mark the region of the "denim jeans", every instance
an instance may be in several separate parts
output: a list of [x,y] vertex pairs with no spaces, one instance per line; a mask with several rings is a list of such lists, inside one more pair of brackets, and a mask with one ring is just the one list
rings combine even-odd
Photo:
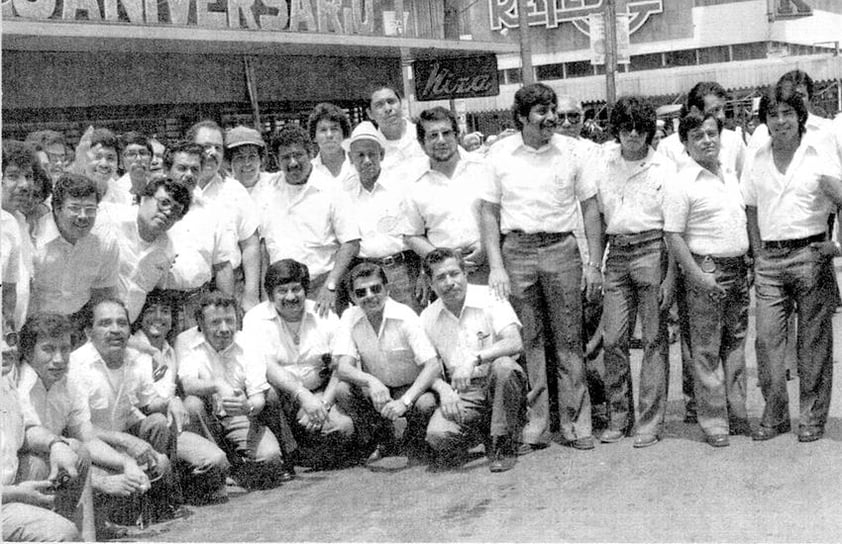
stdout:
[[766,403],[760,424],[770,427],[789,421],[789,414],[785,357],[787,320],[795,302],[798,322],[797,333],[798,374],[800,382],[800,412],[799,427],[806,430],[822,429],[827,421],[832,389],[833,341],[832,318],[837,298],[832,260],[821,255],[817,249],[808,246],[800,249],[764,249],[758,255],[755,264],[755,275],[757,330],[756,346],[759,382]]
[[591,406],[587,386],[582,344],[581,261],[575,236],[568,234],[541,233],[537,234],[510,233],[505,237],[502,247],[504,265],[511,281],[511,303],[522,324],[522,335],[530,390],[527,395],[527,424],[523,432],[523,442],[530,444],[545,444],[549,442],[549,403],[547,365],[545,350],[545,333],[556,352],[558,364],[555,374],[558,386],[559,408],[561,431],[566,440],[591,436]]
[[741,257],[716,261],[715,280],[726,292],[725,297],[716,299],[688,285],[686,302],[689,313],[689,317],[698,419],[700,426],[707,435],[728,434],[730,423],[747,426],[746,397],[745,342],[748,325],[748,311],[749,299],[746,266]]
[[[610,247],[605,269],[603,324],[604,328],[605,378],[610,416],[609,429],[627,431],[633,428],[635,434],[660,435],[666,409],[668,374],[668,346],[667,325],[668,311],[660,311],[660,286],[666,272],[668,259],[665,243],[662,239],[629,246]],[[638,407],[639,415],[636,425],[629,353],[629,319],[638,311],[640,315],[644,354],[640,374]]]

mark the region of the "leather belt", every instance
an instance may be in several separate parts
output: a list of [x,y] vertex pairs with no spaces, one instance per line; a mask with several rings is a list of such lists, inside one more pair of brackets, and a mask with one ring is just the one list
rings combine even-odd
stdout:
[[632,234],[618,234],[608,235],[608,239],[612,247],[628,247],[663,239],[663,230],[655,229]]
[[765,241],[762,243],[763,249],[788,249],[790,250],[803,248],[815,242],[821,242],[826,240],[826,234],[823,233],[818,234],[803,238],[785,240]]
[[382,258],[364,258],[363,261],[373,263],[387,268],[397,266],[407,261],[412,254],[411,250],[407,250]]
[[[746,265],[745,256],[725,257],[718,257],[707,255],[691,254],[698,264],[699,263],[703,271],[709,273],[713,272],[717,269],[735,269]],[[704,263],[712,263],[714,266],[714,270],[705,270]]]
[[520,238],[537,240],[548,241],[555,241],[560,240],[572,235],[572,232],[546,232],[528,233],[518,229],[507,232],[505,236],[515,236]]

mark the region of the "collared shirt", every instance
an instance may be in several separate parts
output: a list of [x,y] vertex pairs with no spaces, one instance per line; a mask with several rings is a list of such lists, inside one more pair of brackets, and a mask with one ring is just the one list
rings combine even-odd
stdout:
[[[740,175],[744,166],[747,151],[747,146],[739,134],[732,130],[723,128],[720,134],[720,144],[719,161],[722,166]],[[684,145],[680,140],[679,132],[675,132],[661,140],[658,145],[657,152],[675,163],[677,168],[681,168],[689,162],[694,162],[687,152]]]
[[572,138],[555,135],[549,143],[538,149],[525,145],[522,134],[518,133],[500,141],[491,148],[488,158],[492,172],[481,196],[482,200],[501,205],[500,220],[502,233],[520,230],[529,233],[547,232],[551,233],[572,232],[576,227],[576,209],[580,202],[596,195],[596,186],[583,180],[576,141]]
[[15,218],[8,212],[0,209],[0,236],[2,236],[2,243],[0,246],[0,275],[2,275],[1,283],[17,283],[21,277],[21,250],[22,242],[19,226]]
[[370,191],[364,188],[358,177],[353,178],[350,186],[346,191],[351,203],[350,209],[353,213],[361,233],[359,257],[364,258],[384,258],[407,249],[402,237],[410,230],[405,218],[404,198],[408,189],[408,184],[402,179],[383,170]]
[[110,228],[112,233],[118,244],[120,252],[118,294],[126,305],[132,322],[138,317],[146,299],[146,295],[160,282],[165,279],[175,255],[169,233],[164,233],[148,243],[140,237],[137,219],[138,208],[133,206],[121,206],[112,210],[110,225],[103,225],[94,228]]
[[[579,248],[583,268],[587,267],[590,260],[589,248],[587,242],[584,225],[584,218],[582,213],[581,206],[576,206],[576,227],[573,231],[575,237]],[[578,154],[584,171],[586,171],[586,165],[593,164],[593,157],[597,157],[603,146],[587,138],[575,138],[578,145]]]
[[25,362],[20,365],[17,384],[21,407],[26,419],[44,427],[57,435],[62,435],[66,429],[71,429],[77,433],[85,426],[90,424],[90,410],[81,393],[72,389],[66,375],[53,384],[48,391],[43,382],[34,369]]
[[78,311],[90,299],[91,289],[118,287],[119,247],[114,237],[101,229],[94,228],[89,234],[72,244],[62,237],[51,214],[46,221],[45,228],[36,238],[33,258],[34,272],[31,301],[30,315],[39,312],[50,312],[68,315]]
[[[382,170],[387,171],[394,169],[404,168],[407,164],[416,162],[427,159],[427,155],[417,139],[417,129],[415,124],[406,119],[405,124],[406,128],[401,138],[397,140],[389,140],[378,128],[377,130],[383,138],[385,145],[385,155],[381,165]],[[364,121],[359,125],[367,124],[373,128],[373,124],[369,121]]]
[[19,464],[18,452],[24,445],[26,424],[12,376],[8,374],[0,377],[0,485],[9,485],[15,482]]
[[502,331],[511,325],[515,325],[520,328],[521,324],[509,302],[493,296],[487,287],[468,284],[461,313],[457,317],[447,309],[440,298],[422,311],[420,317],[424,330],[441,357],[448,371],[452,371],[457,367],[473,360],[476,353],[500,340]]
[[262,356],[266,366],[279,365],[298,379],[303,386],[309,390],[316,390],[324,384],[320,374],[325,367],[324,356],[332,353],[334,336],[339,325],[339,319],[332,311],[325,317],[321,317],[315,309],[315,302],[308,300],[305,303],[305,311],[299,326],[297,344],[290,328],[285,324],[271,301],[265,301],[252,308],[245,316],[243,322],[243,332],[253,345],[256,352]]
[[[13,215],[17,223],[20,239],[19,278],[16,287],[16,293],[17,297],[15,311],[15,322],[19,328],[25,322],[29,307],[31,288],[31,282],[34,272],[33,256],[34,252],[34,242],[33,237],[30,233],[30,225],[25,216],[16,210]],[[42,226],[51,216],[50,212],[38,218],[37,225]]]
[[207,202],[215,204],[218,209],[229,215],[236,233],[238,242],[242,242],[256,233],[259,224],[258,215],[254,213],[253,202],[247,190],[236,179],[229,177],[224,179],[218,173],[203,189],[197,186],[196,190]]
[[250,196],[253,203],[259,208],[263,206],[268,199],[278,190],[280,185],[284,183],[284,176],[282,172],[277,172],[273,173],[267,172],[260,172],[257,182],[250,187],[244,187]]
[[775,165],[770,140],[751,156],[741,180],[741,186],[745,204],[757,208],[758,223],[761,239],[767,241],[797,239],[819,234],[827,230],[827,219],[834,207],[832,202],[819,187],[819,178],[822,174],[842,178],[842,169],[834,153],[818,144],[816,140],[804,137],[796,151],[785,173],[780,173]]
[[204,335],[196,326],[181,333],[176,339],[176,352],[178,360],[178,376],[180,380],[191,379],[199,379],[211,381],[222,378],[234,391],[241,391],[250,396],[266,391],[269,387],[266,377],[266,367],[263,358],[246,342],[242,332],[237,332],[231,345],[221,352],[217,352],[207,341]]
[[235,268],[239,263],[240,255],[237,245],[236,235],[229,220],[220,220],[217,206],[205,203],[203,197],[195,198],[187,214],[168,230],[175,256],[167,278],[162,283],[163,288],[188,291],[200,287],[212,279],[213,267],[228,262]]
[[149,378],[146,366],[151,364],[148,356],[129,348],[125,349],[124,362],[119,368],[113,369],[108,367],[92,343],[88,342],[71,353],[68,377],[71,391],[78,391],[89,407],[91,423],[99,428],[110,431],[123,432],[146,417],[139,409],[148,405],[157,398],[153,382]]
[[362,370],[374,376],[388,387],[397,387],[412,384],[420,373],[422,364],[436,356],[436,351],[424,333],[419,316],[410,308],[389,298],[386,302],[380,329],[376,332],[362,309],[353,305],[343,313],[336,337],[334,352],[335,356],[350,356],[360,363]]
[[286,258],[291,258],[307,265],[311,278],[331,271],[335,262],[335,254],[341,244],[360,239],[359,228],[350,209],[347,195],[337,188],[334,179],[312,170],[307,183],[299,186],[284,183],[273,196],[273,200],[264,208],[261,220],[260,233],[265,241],[270,263]]
[[357,177],[357,173],[355,168],[349,159],[346,152],[345,159],[342,164],[338,175],[334,176],[323,162],[320,153],[310,161],[314,171],[319,171],[324,176],[332,178],[338,183],[337,187],[343,190],[348,190],[354,186]]
[[[805,133],[813,137],[822,137],[822,133],[831,129],[832,120],[815,115],[809,112],[805,125]],[[747,147],[750,153],[752,153],[770,141],[770,136],[767,124],[759,124],[752,134]]]
[[163,349],[159,349],[151,345],[146,335],[142,330],[138,330],[133,334],[132,339],[149,347],[154,352],[149,359],[149,365],[143,365],[142,371],[148,373],[149,379],[153,382],[156,393],[160,398],[167,399],[175,398],[177,373],[178,369],[176,354],[174,349],[165,339],[163,345]]
[[472,154],[462,154],[451,177],[429,168],[429,160],[427,164],[427,169],[409,188],[406,198],[406,216],[412,235],[425,235],[433,247],[447,247],[461,249],[475,245],[480,241],[479,220],[480,197],[490,174],[488,167],[482,158]]
[[131,205],[133,202],[133,196],[130,191],[131,187],[131,182],[129,174],[127,173],[119,178],[113,178],[108,182],[107,189],[99,204],[108,204]]
[[683,233],[686,242],[691,252],[698,255],[708,255],[718,257],[730,257],[741,256],[747,252],[749,245],[746,224],[745,206],[737,177],[733,171],[721,168],[721,177],[704,168],[694,161],[690,161],[681,168],[675,181],[667,184],[664,202],[664,229],[669,232]]
[[600,212],[604,214],[606,225],[605,234],[634,234],[651,230],[663,229],[662,205],[665,185],[670,183],[675,172],[673,164],[660,156],[650,148],[644,160],[630,161],[622,158],[620,144],[613,144],[603,148],[593,166],[583,171],[583,178],[598,187],[598,200]]

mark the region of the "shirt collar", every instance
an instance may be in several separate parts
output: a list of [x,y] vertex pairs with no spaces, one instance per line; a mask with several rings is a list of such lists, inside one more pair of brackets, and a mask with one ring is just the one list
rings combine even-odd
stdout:
[[[387,297],[383,313],[383,322],[389,319],[400,319],[401,317],[400,310],[397,302],[390,297]],[[359,307],[357,314],[354,318],[354,324],[367,319],[365,312]]]
[[233,342],[226,348],[222,352],[218,352],[206,339],[204,334],[196,327],[194,331],[194,335],[190,340],[189,346],[195,350],[205,345],[206,349],[221,356],[240,348],[241,337],[239,332],[235,332]]
[[49,216],[45,217],[43,228],[39,234],[36,241],[38,247],[43,247],[57,239],[63,239],[55,221],[54,217],[51,212]]
[[[485,308],[486,301],[482,294],[482,286],[467,284],[465,297],[460,314],[455,316],[459,320],[464,313],[466,308],[472,308],[481,310]],[[454,316],[446,307],[441,299],[439,299],[433,304],[440,304],[438,312],[439,315],[446,313]]]

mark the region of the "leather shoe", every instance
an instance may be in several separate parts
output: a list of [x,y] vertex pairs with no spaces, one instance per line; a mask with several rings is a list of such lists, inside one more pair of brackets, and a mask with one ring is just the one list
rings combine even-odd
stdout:
[[527,455],[535,451],[539,451],[548,447],[548,444],[534,443],[536,444],[525,443],[521,443],[516,452],[518,456],[522,456]]
[[512,469],[516,463],[517,459],[517,454],[512,441],[508,437],[493,438],[492,451],[490,458],[489,470],[493,473],[498,473],[507,471]]
[[798,437],[798,441],[804,443],[813,442],[818,440],[822,438],[824,433],[824,428],[811,428],[799,430]]
[[126,526],[120,525],[107,520],[105,520],[102,524],[97,526],[95,530],[96,534],[96,541],[114,540],[123,538],[127,536],[129,528]]
[[658,436],[653,434],[640,434],[635,436],[633,446],[635,448],[645,448],[656,444],[659,440]]
[[278,480],[282,482],[288,482],[294,480],[296,475],[293,463],[284,463],[278,475]]
[[791,424],[788,420],[772,427],[761,425],[752,433],[752,439],[756,441],[765,441],[776,437],[781,434],[789,432],[791,429]]
[[365,462],[365,465],[369,465],[375,463],[379,461],[383,458],[382,447],[381,445],[377,445],[373,452],[369,455]]
[[615,443],[620,441],[625,437],[625,433],[619,430],[607,429],[602,434],[600,437],[600,441],[604,443]]
[[716,448],[725,447],[730,446],[729,437],[727,434],[715,434],[706,436],[706,440],[709,445]]
[[575,449],[580,450],[591,450],[595,448],[594,439],[590,436],[585,437],[581,437],[569,442],[568,445]]

